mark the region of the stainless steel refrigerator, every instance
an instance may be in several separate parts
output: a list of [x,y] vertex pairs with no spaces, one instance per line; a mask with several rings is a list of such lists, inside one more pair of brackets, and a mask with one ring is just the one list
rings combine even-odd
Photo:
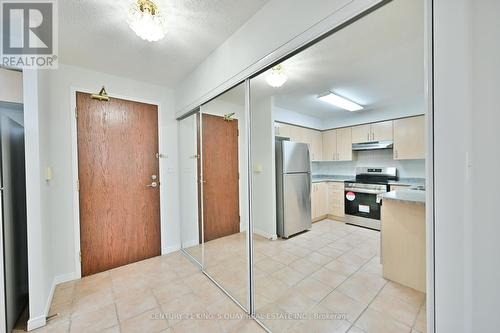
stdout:
[[278,137],[275,142],[276,160],[277,228],[279,236],[286,238],[305,230],[310,229],[312,224],[311,213],[311,166],[309,148],[307,144],[288,141]]

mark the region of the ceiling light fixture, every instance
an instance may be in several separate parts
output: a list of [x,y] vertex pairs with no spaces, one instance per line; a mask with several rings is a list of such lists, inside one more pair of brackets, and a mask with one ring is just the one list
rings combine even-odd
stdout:
[[167,32],[166,21],[159,11],[158,6],[150,0],[138,0],[131,5],[129,16],[129,26],[139,37],[150,42],[158,41],[165,37]]
[[364,107],[345,98],[337,95],[331,92],[316,97],[320,100],[349,111],[358,111],[364,109]]
[[266,81],[271,87],[278,88],[284,85],[287,80],[288,80],[288,76],[286,74],[285,68],[280,64],[275,66],[270,69],[268,74],[266,77]]

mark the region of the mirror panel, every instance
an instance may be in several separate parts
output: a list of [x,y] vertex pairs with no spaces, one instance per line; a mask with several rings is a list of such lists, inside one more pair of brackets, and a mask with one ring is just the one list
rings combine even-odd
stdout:
[[180,176],[180,199],[181,239],[182,249],[194,258],[201,265],[203,262],[203,244],[201,230],[202,221],[199,212],[199,181],[198,170],[200,158],[198,134],[198,126],[199,112],[178,121],[179,162]]
[[204,267],[206,272],[216,281],[235,299],[244,307],[248,309],[248,284],[249,278],[247,252],[247,209],[248,205],[247,170],[247,152],[245,110],[245,95],[244,84],[241,84],[200,107],[201,115],[202,138],[201,142],[202,152],[202,175],[203,207]]

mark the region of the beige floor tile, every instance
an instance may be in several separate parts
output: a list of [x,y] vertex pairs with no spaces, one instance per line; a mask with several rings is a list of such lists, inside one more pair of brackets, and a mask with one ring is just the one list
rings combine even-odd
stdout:
[[222,328],[219,325],[217,321],[213,320],[189,320],[185,321],[181,321],[172,327],[172,332],[175,333],[216,333],[223,332]]
[[270,275],[280,281],[281,281],[285,284],[290,287],[296,284],[304,278],[307,275],[303,273],[293,269],[289,267],[286,267]]
[[317,250],[317,252],[323,255],[330,257],[334,259],[342,255],[344,252],[340,250],[330,246],[325,246]]
[[119,321],[123,321],[136,316],[148,310],[150,310],[159,306],[155,298],[150,290],[148,290],[138,293],[131,293],[116,300],[116,307]]
[[425,294],[413,289],[391,281],[390,280],[381,292],[384,296],[390,296],[398,298],[408,303],[413,304],[419,307],[424,303],[425,299]]
[[296,256],[302,258],[311,253],[313,251],[311,250],[301,246],[297,246],[286,250],[286,252]]
[[93,311],[80,314],[72,317],[71,320],[70,333],[86,333],[99,332],[105,329],[118,325],[118,322],[114,304],[111,304]]
[[276,304],[270,304],[263,308],[257,310],[257,316],[264,325],[274,333],[284,333],[289,331],[292,327],[296,325],[300,322],[300,318],[295,317],[282,308]]
[[355,324],[355,326],[359,327],[368,333],[407,333],[411,332],[411,328],[406,326],[399,322],[393,320],[385,314],[383,314],[369,308],[365,310],[365,311],[357,321]]
[[424,306],[422,306],[420,309],[415,322],[414,326],[414,330],[415,330],[421,333],[426,333],[427,331],[426,309],[426,307]]
[[290,264],[294,261],[300,259],[300,257],[299,257],[287,252],[282,252],[282,253],[278,255],[273,257],[273,261],[274,260],[281,263],[285,265],[289,265]]
[[342,293],[338,291],[335,291],[330,294],[322,301],[321,301],[320,305],[330,310],[335,313],[345,314],[347,321],[353,322],[356,320],[366,307],[366,305],[361,303]]
[[361,257],[354,253],[350,252],[347,252],[337,258],[336,260],[340,262],[344,262],[344,263],[359,267],[360,267],[370,260],[369,259]]
[[345,320],[306,320],[301,322],[296,326],[290,330],[290,332],[297,333],[302,333],[306,332],[315,333],[346,333],[351,325],[352,324]]
[[311,277],[307,277],[294,286],[294,290],[301,293],[306,296],[318,302],[321,300],[334,290],[333,288]]
[[161,304],[161,309],[165,315],[170,324],[174,325],[178,322],[191,318],[194,316],[203,315],[207,310],[204,304],[200,303],[198,298],[194,293],[189,293],[179,298],[173,299]]
[[120,327],[118,326],[113,326],[113,327],[105,329],[99,333],[121,333]]
[[367,332],[355,326],[352,326],[348,332],[349,333],[365,333]]
[[408,303],[398,298],[392,296],[388,296],[381,293],[376,297],[370,305],[370,309],[371,308],[381,313],[387,314],[395,320],[399,321],[404,324],[410,327],[413,326],[419,310],[419,306],[417,305]]
[[233,301],[226,297],[225,299],[222,299],[215,303],[207,307],[208,313],[212,315],[215,320],[216,318],[219,322],[219,325],[223,331],[228,332],[232,331],[235,327],[239,325],[244,321],[248,321],[248,315],[237,305]]
[[358,266],[353,265],[335,260],[334,260],[324,266],[325,268],[330,270],[336,272],[340,273],[346,276],[349,276],[356,272],[359,268]]
[[348,278],[344,275],[340,273],[329,270],[325,268],[322,268],[317,271],[311,275],[311,277],[333,288],[337,287]]
[[308,255],[304,257],[306,259],[312,262],[322,266],[325,265],[333,260],[333,258],[329,256],[316,252],[313,252]]
[[286,265],[283,264],[272,259],[267,259],[269,260],[262,260],[255,264],[255,267],[267,273],[267,274],[271,274],[279,270],[284,268]]
[[368,305],[375,297],[379,292],[384,285],[379,285],[367,283],[365,279],[357,277],[354,274],[338,287],[338,291],[339,291],[348,296],[363,304]]
[[150,310],[139,315],[121,322],[120,325],[122,333],[132,333],[155,332],[159,332],[169,327],[169,322],[163,315],[162,311],[159,307],[154,309]]
[[72,311],[72,317],[78,315],[85,313],[94,311],[107,306],[115,304],[112,296],[111,287],[108,288],[108,289],[97,292],[90,294],[86,294],[77,298],[73,301],[72,306],[71,313]]
[[172,299],[178,298],[191,292],[192,290],[185,284],[181,281],[177,281],[179,282],[167,283],[166,285],[156,288],[152,289],[152,291],[155,296],[160,304],[168,301]]
[[252,320],[248,319],[250,320],[244,320],[237,323],[230,331],[226,331],[226,332],[235,333],[264,333],[266,332],[256,321]]
[[303,258],[301,258],[291,263],[289,266],[290,267],[296,270],[305,274],[309,275],[313,273],[321,268],[321,265],[314,263],[307,259]]
[[275,303],[282,309],[286,312],[291,313],[300,313],[308,311],[312,307],[316,304],[316,301],[300,293],[296,292],[291,288],[288,293],[282,297],[276,300]]

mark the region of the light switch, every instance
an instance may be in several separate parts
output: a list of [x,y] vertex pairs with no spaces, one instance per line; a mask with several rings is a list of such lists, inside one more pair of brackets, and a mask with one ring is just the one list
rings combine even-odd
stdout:
[[257,173],[262,173],[263,169],[262,165],[260,164],[255,164],[254,167],[254,172]]
[[45,171],[45,180],[48,181],[52,180],[53,175],[51,167],[47,167]]

